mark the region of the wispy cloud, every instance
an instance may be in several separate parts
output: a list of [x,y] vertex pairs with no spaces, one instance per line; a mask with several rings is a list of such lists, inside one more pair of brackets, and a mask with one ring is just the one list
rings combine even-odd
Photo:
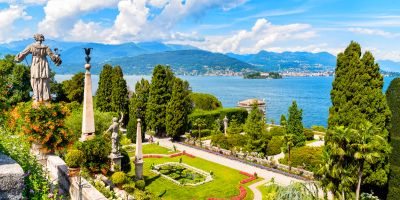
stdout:
[[400,33],[394,33],[377,29],[373,29],[365,28],[355,27],[357,28],[351,27],[353,28],[348,28],[348,31],[359,34],[370,35],[380,36],[388,38],[392,38],[399,37],[400,35]]
[[295,8],[297,9],[283,10],[270,10],[261,12],[256,14],[246,16],[244,17],[238,18],[234,21],[244,21],[253,19],[269,17],[276,16],[284,16],[289,15],[300,14],[305,12],[309,9],[305,8]]

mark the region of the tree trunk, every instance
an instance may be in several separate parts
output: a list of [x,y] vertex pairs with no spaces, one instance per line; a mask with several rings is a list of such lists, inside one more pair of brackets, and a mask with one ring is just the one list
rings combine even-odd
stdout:
[[359,200],[360,196],[361,185],[362,177],[362,168],[363,164],[362,163],[359,167],[358,172],[358,182],[356,190],[356,200]]
[[289,171],[291,171],[291,159],[290,156],[291,158],[290,151],[290,145],[288,145],[288,161]]
[[343,189],[342,192],[342,199],[345,200],[345,194]]

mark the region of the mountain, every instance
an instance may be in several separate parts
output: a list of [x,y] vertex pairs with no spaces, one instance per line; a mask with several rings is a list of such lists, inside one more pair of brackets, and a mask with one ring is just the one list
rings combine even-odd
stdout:
[[115,58],[106,63],[114,65],[120,65],[126,74],[151,74],[153,69],[157,64],[168,65],[172,68],[175,73],[180,74],[203,74],[209,72],[221,71],[243,72],[241,71],[255,70],[256,68],[249,64],[219,53],[214,53],[201,50],[179,50],[175,51],[170,51],[148,54],[144,54],[132,57]]
[[317,53],[303,52],[284,52],[280,53],[264,51],[260,51],[259,53],[255,54],[240,55],[231,53],[226,54],[229,56],[259,67],[264,71],[309,71],[313,72],[320,71],[330,71],[334,70],[336,62],[336,57],[326,52]]

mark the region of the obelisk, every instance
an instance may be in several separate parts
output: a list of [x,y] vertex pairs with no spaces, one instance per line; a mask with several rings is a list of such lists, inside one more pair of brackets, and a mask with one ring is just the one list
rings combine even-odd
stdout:
[[137,121],[137,125],[136,142],[135,161],[135,171],[136,179],[139,180],[143,179],[143,159],[142,146],[142,142],[141,125],[141,121],[139,118]]
[[85,48],[85,52],[86,56],[85,58],[86,62],[85,67],[86,70],[84,83],[84,94],[83,109],[82,126],[82,130],[81,141],[85,141],[93,137],[95,132],[94,113],[93,109],[92,84],[90,69],[91,68],[90,61],[91,60],[90,56],[90,52],[92,48]]

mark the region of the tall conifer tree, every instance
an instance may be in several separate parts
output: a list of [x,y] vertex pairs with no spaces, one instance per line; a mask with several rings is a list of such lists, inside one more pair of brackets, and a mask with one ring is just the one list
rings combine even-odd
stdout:
[[111,105],[112,111],[119,113],[117,114],[123,113],[125,117],[126,116],[125,120],[127,119],[129,108],[129,104],[128,93],[127,84],[124,78],[123,79],[123,74],[122,69],[118,66],[117,66],[113,68],[112,72],[112,86]]
[[[374,58],[370,52],[366,52],[362,56],[361,48],[359,44],[355,42],[351,42],[344,52],[338,54],[337,61],[335,78],[333,82],[333,87],[331,91],[331,99],[332,105],[329,110],[328,126],[329,130],[336,126],[342,126],[354,129],[358,129],[361,123],[370,122],[376,129],[380,130],[379,135],[387,140],[388,136],[388,128],[390,128],[390,120],[391,114],[382,91],[383,83],[383,78],[379,71],[379,65],[375,63]],[[386,155],[373,165],[365,164],[363,172],[363,190],[369,192],[372,190],[376,195],[383,191],[382,187],[387,183],[389,170],[388,159],[388,155]],[[339,182],[343,177],[328,177],[332,183]],[[334,138],[327,135],[326,142],[335,143]],[[330,154],[331,149],[325,149],[326,154]]]
[[166,112],[166,127],[167,135],[171,137],[175,140],[179,139],[180,136],[184,134],[187,129],[188,123],[188,116],[190,111],[191,103],[189,96],[189,83],[178,78],[174,78],[174,82],[172,91],[172,95],[167,105]]
[[289,108],[288,112],[288,117],[286,127],[285,126],[287,135],[288,134],[292,134],[293,136],[293,145],[296,146],[302,146],[305,144],[306,138],[303,131],[304,128],[302,122],[302,109],[299,109],[297,105],[296,101],[293,101],[291,106]]
[[156,135],[161,136],[166,136],[166,127],[165,123],[166,115],[166,107],[171,97],[172,87],[173,82],[172,81],[174,76],[172,72],[169,67],[167,67],[160,65],[158,65],[154,68],[150,88],[150,93],[148,102],[148,106],[146,112],[146,116],[147,124],[149,128],[156,131]]
[[107,64],[105,65],[104,65],[99,77],[99,82],[98,89],[96,93],[96,108],[101,111],[105,112],[109,112],[112,111],[111,103],[112,89],[112,66]]
[[142,134],[143,132],[142,138],[144,138],[145,131],[147,130],[146,115],[147,103],[149,96],[150,83],[146,80],[142,78],[141,80],[136,83],[135,87],[135,91],[132,95],[130,100],[129,111],[129,122],[127,128],[127,135],[134,143],[136,140],[136,136],[137,120],[138,114],[141,119]]
[[400,148],[400,78],[396,78],[391,81],[386,93],[387,102],[392,114],[391,127],[389,130],[390,134],[390,141],[392,148],[392,153],[390,157],[390,175],[388,184],[388,191],[387,200],[395,200],[399,198],[400,194],[400,154],[399,156]]
[[265,154],[266,152],[266,148],[269,140],[271,136],[267,137],[266,130],[266,125],[264,116],[260,109],[258,107],[255,101],[250,112],[250,113],[247,118],[244,126],[244,130],[246,133],[247,138],[248,136],[248,141],[246,145],[246,149],[252,152],[264,153]]

